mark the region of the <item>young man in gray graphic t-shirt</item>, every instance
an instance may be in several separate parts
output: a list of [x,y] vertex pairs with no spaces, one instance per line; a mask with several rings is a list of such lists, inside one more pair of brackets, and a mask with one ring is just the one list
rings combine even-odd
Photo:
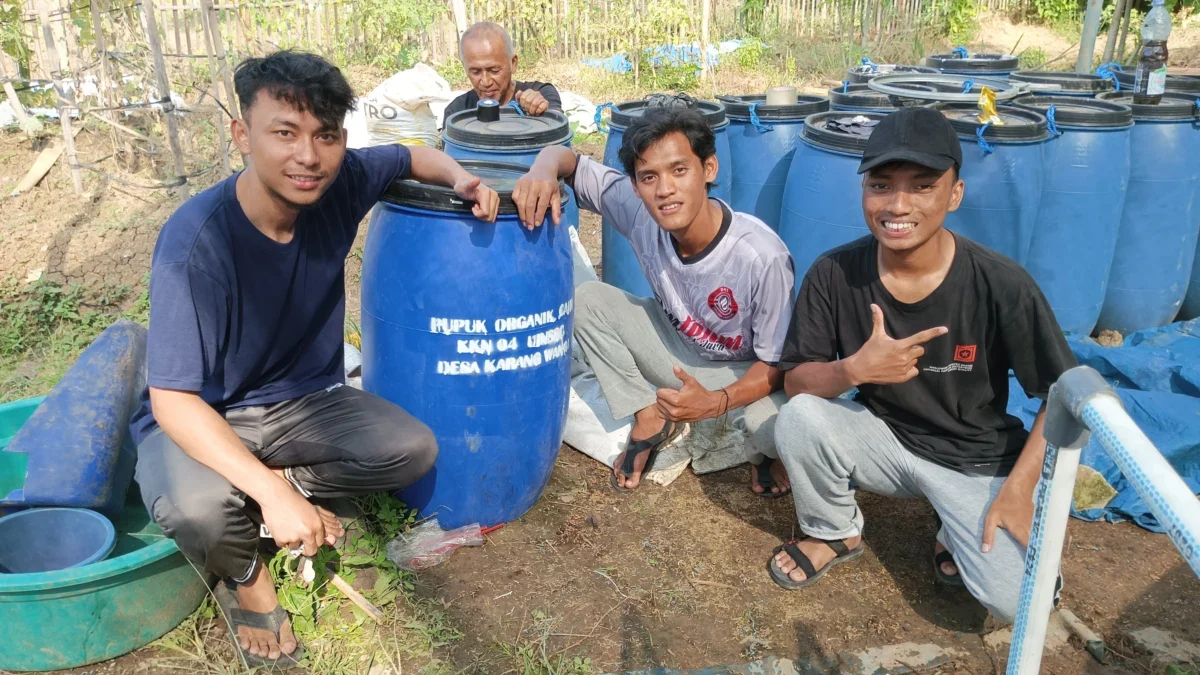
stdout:
[[700,113],[689,109],[652,108],[625,132],[620,155],[625,174],[557,146],[543,149],[528,174],[517,183],[513,197],[527,226],[536,226],[550,210],[556,223],[559,215],[558,180],[563,177],[574,188],[581,208],[599,213],[630,241],[656,297],[638,298],[607,284],[592,281],[576,288],[575,336],[602,389],[615,419],[636,416],[625,452],[615,462],[612,484],[617,490],[635,489],[660,449],[677,435],[683,423],[724,416],[746,434],[755,492],[773,498],[787,493],[790,485],[774,450],[773,421],[784,398],[777,366],[793,304],[794,265],[784,243],[764,223],[749,215],[735,212],[706,193],[718,173],[714,134]]

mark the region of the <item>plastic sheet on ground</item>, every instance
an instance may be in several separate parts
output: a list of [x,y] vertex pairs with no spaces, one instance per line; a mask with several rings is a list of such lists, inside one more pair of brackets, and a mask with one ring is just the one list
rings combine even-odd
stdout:
[[[1195,493],[1200,493],[1200,319],[1129,334],[1122,347],[1106,348],[1087,338],[1070,338],[1069,343],[1080,364],[1094,368],[1116,389],[1128,413]],[[1097,441],[1093,439],[1083,450],[1080,463],[1095,470],[1117,493],[1103,507],[1072,511],[1074,516],[1086,520],[1131,521],[1148,530],[1163,533],[1163,528]],[[1021,418],[1027,429],[1031,426],[1041,402],[1027,398],[1016,381],[1011,380],[1009,411]]]
[[[701,65],[701,51],[699,43],[694,42],[690,44],[676,45],[669,44],[648,48],[646,52],[650,63],[655,66],[677,66],[687,64]],[[633,70],[633,65],[624,51],[605,58],[588,58],[581,61],[585,66],[599,68],[616,73],[626,73]],[[718,66],[722,55],[735,51],[745,43],[741,40],[729,40],[709,46],[705,52],[709,67]]]

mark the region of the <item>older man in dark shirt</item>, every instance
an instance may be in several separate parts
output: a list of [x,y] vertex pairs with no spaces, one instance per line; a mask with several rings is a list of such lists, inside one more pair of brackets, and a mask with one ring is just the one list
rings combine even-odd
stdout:
[[541,82],[521,82],[513,79],[520,58],[515,54],[512,38],[502,26],[489,22],[482,22],[472,25],[460,38],[459,55],[472,86],[471,90],[453,100],[445,110],[447,116],[461,111],[475,108],[480,100],[491,99],[505,106],[515,100],[526,114],[540,115],[549,110],[562,111],[562,103],[558,92],[553,85]]

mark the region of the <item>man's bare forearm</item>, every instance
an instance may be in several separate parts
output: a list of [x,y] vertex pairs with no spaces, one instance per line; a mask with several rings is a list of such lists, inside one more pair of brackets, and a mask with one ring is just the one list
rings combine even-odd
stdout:
[[420,182],[433,185],[453,186],[461,180],[469,176],[468,172],[455,160],[445,153],[435,149],[421,146],[410,146],[411,164],[410,175]]
[[574,173],[578,157],[574,151],[563,146],[553,145],[542,149],[537,156],[530,170],[530,174],[539,175],[546,174],[558,179],[565,179]]
[[805,394],[826,398],[835,398],[857,385],[847,371],[846,359],[829,362],[810,362],[799,365],[786,372],[784,379],[784,388],[789,397]]
[[[776,367],[760,361],[752,365],[742,377],[732,384],[723,388],[729,397],[729,409],[739,408],[759,400],[768,396],[779,389],[783,380],[783,373]],[[720,404],[724,407],[724,401]]]
[[154,419],[171,440],[180,446],[189,456],[220,474],[236,487],[260,503],[267,503],[280,490],[292,490],[290,485],[271,471],[249,451],[226,420],[195,393],[153,388],[149,392]]

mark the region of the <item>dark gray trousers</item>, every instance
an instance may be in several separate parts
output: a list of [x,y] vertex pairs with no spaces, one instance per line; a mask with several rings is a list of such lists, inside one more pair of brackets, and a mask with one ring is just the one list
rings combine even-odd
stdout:
[[[288,479],[305,497],[326,498],[348,497],[378,491],[393,491],[412,484],[432,468],[438,450],[431,430],[404,410],[379,397],[344,385],[275,404],[227,410],[224,416],[249,450],[269,468],[285,468]],[[192,562],[210,573],[239,582],[250,580],[258,560],[259,528],[247,511],[249,498],[222,476],[189,456],[158,427],[139,445],[136,475],[145,505],[154,520]]]

